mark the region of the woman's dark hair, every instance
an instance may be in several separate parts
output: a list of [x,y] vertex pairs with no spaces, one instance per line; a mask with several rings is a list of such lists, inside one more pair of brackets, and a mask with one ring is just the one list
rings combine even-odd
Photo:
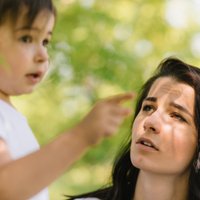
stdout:
[[40,11],[45,10],[52,12],[55,16],[56,14],[56,10],[53,4],[52,0],[0,0],[0,25],[4,23],[7,18],[8,20],[8,18],[14,23],[15,23],[21,14],[21,12],[23,8],[27,9],[26,13],[27,25],[31,26],[34,20]]
[[[144,84],[138,97],[134,116],[133,121],[141,109],[143,101],[147,96],[151,87],[156,80],[161,77],[171,77],[179,82],[184,83],[190,86],[195,90],[194,121],[198,135],[198,143],[194,157],[191,167],[189,182],[188,200],[200,200],[200,173],[196,166],[197,162],[199,158],[200,130],[200,69],[194,66],[188,64],[184,62],[179,59],[170,57],[162,61],[159,65],[154,75]],[[117,157],[116,161],[113,168],[112,177],[112,184],[102,189],[82,195],[72,196],[66,197],[71,200],[76,198],[87,197],[94,197],[98,198],[102,200],[132,200],[133,198],[135,188],[139,171],[139,169],[133,166],[130,159],[130,154],[131,136],[125,147]]]

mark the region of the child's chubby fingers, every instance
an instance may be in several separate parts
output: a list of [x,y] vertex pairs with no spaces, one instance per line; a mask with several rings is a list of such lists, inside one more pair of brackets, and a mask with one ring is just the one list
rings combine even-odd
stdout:
[[119,129],[119,127],[122,123],[123,122],[123,118],[122,117],[118,117],[118,118],[113,119],[109,121],[109,124],[107,124],[107,129],[106,127],[105,135],[108,136],[115,135]]
[[113,103],[117,103],[118,104],[122,102],[127,101],[132,99],[136,96],[135,93],[131,92],[126,92],[126,93],[115,95],[109,98],[108,97],[108,102]]
[[121,116],[116,117],[111,119],[110,118],[109,125],[115,126],[116,128],[120,128],[119,127],[122,123],[124,120],[125,119]]
[[130,115],[132,113],[132,109],[123,107],[121,106],[119,106],[115,107],[117,106],[112,106],[110,109],[110,114],[113,118],[118,117],[122,117],[123,118]]

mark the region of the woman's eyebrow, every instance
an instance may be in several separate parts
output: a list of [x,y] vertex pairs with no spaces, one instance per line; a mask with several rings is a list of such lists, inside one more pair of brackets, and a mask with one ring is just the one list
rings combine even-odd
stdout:
[[144,101],[148,101],[155,102],[157,101],[157,98],[155,97],[148,97],[144,99]]
[[[188,109],[181,105],[174,102],[172,102],[171,101],[170,106],[174,107],[183,112],[187,114],[191,117],[193,118],[193,116],[188,110]],[[148,97],[144,99],[144,101],[157,102],[157,98],[155,97]]]

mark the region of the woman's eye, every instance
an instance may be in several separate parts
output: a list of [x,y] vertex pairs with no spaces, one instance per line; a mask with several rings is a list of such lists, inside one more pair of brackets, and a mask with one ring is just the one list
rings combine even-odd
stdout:
[[27,35],[23,36],[20,38],[21,41],[25,43],[29,43],[32,42],[32,37]]
[[171,117],[176,119],[182,122],[187,122],[184,117],[181,117],[183,116],[177,113],[173,113],[172,112]]
[[154,108],[152,105],[144,105],[142,110],[146,112],[152,111]]

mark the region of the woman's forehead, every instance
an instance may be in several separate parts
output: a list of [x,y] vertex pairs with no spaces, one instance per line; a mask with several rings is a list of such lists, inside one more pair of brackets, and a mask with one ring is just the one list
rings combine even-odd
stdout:
[[192,91],[194,91],[194,89],[189,85],[185,83],[177,81],[177,80],[171,77],[160,77],[162,78],[158,78],[152,85],[147,95],[152,94],[160,93],[164,95],[165,93],[169,93],[169,92],[175,95],[179,95],[183,93],[183,92],[187,90]]
[[169,102],[174,102],[179,103],[193,110],[194,102],[194,89],[190,86],[184,83],[180,82],[179,82],[175,79],[171,77],[163,77],[161,78],[160,78],[155,81],[150,89],[148,94],[147,97],[158,99],[158,100],[162,98],[163,100],[164,98]]

